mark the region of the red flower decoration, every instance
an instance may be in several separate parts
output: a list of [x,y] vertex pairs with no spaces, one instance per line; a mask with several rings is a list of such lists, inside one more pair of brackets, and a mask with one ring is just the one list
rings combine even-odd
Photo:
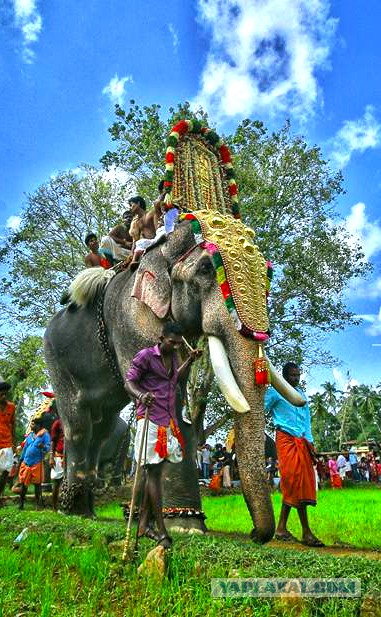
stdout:
[[178,135],[182,135],[185,134],[188,130],[188,124],[185,120],[181,120],[172,128],[172,132],[176,132],[180,134]]
[[231,295],[230,287],[228,281],[224,281],[220,286],[221,291],[225,300],[227,298]]
[[219,150],[222,162],[224,164],[230,163],[232,161],[229,149],[228,148],[225,144],[222,144]]
[[167,152],[166,155],[165,159],[167,163],[173,163],[175,158],[174,153],[170,152]]
[[233,185],[229,185],[229,194],[230,196],[237,195],[238,193],[238,189],[237,184],[231,184]]

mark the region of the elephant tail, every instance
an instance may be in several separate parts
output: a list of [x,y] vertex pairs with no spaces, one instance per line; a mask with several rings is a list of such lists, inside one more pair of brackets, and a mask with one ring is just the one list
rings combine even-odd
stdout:
[[101,267],[94,267],[90,268],[87,268],[80,272],[71,283],[69,288],[70,300],[78,306],[85,306],[93,302],[98,294],[108,283],[115,274],[116,272],[111,269],[106,270]]

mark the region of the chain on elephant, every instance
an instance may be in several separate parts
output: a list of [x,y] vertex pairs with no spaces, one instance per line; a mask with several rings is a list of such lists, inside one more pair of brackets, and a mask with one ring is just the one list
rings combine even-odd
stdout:
[[94,499],[93,490],[94,484],[93,480],[88,479],[78,482],[73,482],[69,484],[67,478],[64,478],[61,486],[60,495],[60,507],[62,511],[68,514],[78,514],[84,516],[95,517],[94,504]]
[[184,507],[185,508],[178,507],[180,508],[163,508],[163,516],[165,520],[165,526],[173,531],[182,533],[197,534],[204,534],[207,530],[205,523],[206,516],[202,511],[194,508]]

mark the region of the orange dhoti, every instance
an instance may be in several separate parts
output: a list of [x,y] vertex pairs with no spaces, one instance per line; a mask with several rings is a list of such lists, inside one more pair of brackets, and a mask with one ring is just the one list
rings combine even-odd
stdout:
[[41,484],[44,479],[44,473],[43,464],[44,463],[40,462],[32,466],[27,466],[23,461],[20,466],[19,473],[19,482],[27,486],[31,484]]
[[278,429],[276,433],[276,446],[278,457],[278,463],[280,475],[280,486],[284,504],[294,507],[302,505],[316,505],[316,484],[315,475],[312,458],[310,451],[311,445],[305,438],[300,438],[293,436]]

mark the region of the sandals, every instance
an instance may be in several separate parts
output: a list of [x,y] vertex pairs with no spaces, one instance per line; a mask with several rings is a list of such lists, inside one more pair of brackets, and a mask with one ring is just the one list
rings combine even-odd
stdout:
[[158,541],[159,535],[155,532],[153,528],[148,526],[143,532],[143,533],[138,534],[138,538],[146,537],[156,542]]
[[306,546],[313,547],[324,547],[325,545],[322,541],[315,537],[313,537],[313,538],[305,540],[302,540],[302,544]]
[[288,534],[283,534],[275,533],[274,538],[279,541],[286,542],[300,543],[299,542],[299,540],[289,532],[286,533]]
[[[161,545],[165,548],[170,548],[170,547],[172,543],[172,538],[166,534],[163,534],[157,537],[157,544],[158,546]],[[162,543],[163,541],[163,545]]]

